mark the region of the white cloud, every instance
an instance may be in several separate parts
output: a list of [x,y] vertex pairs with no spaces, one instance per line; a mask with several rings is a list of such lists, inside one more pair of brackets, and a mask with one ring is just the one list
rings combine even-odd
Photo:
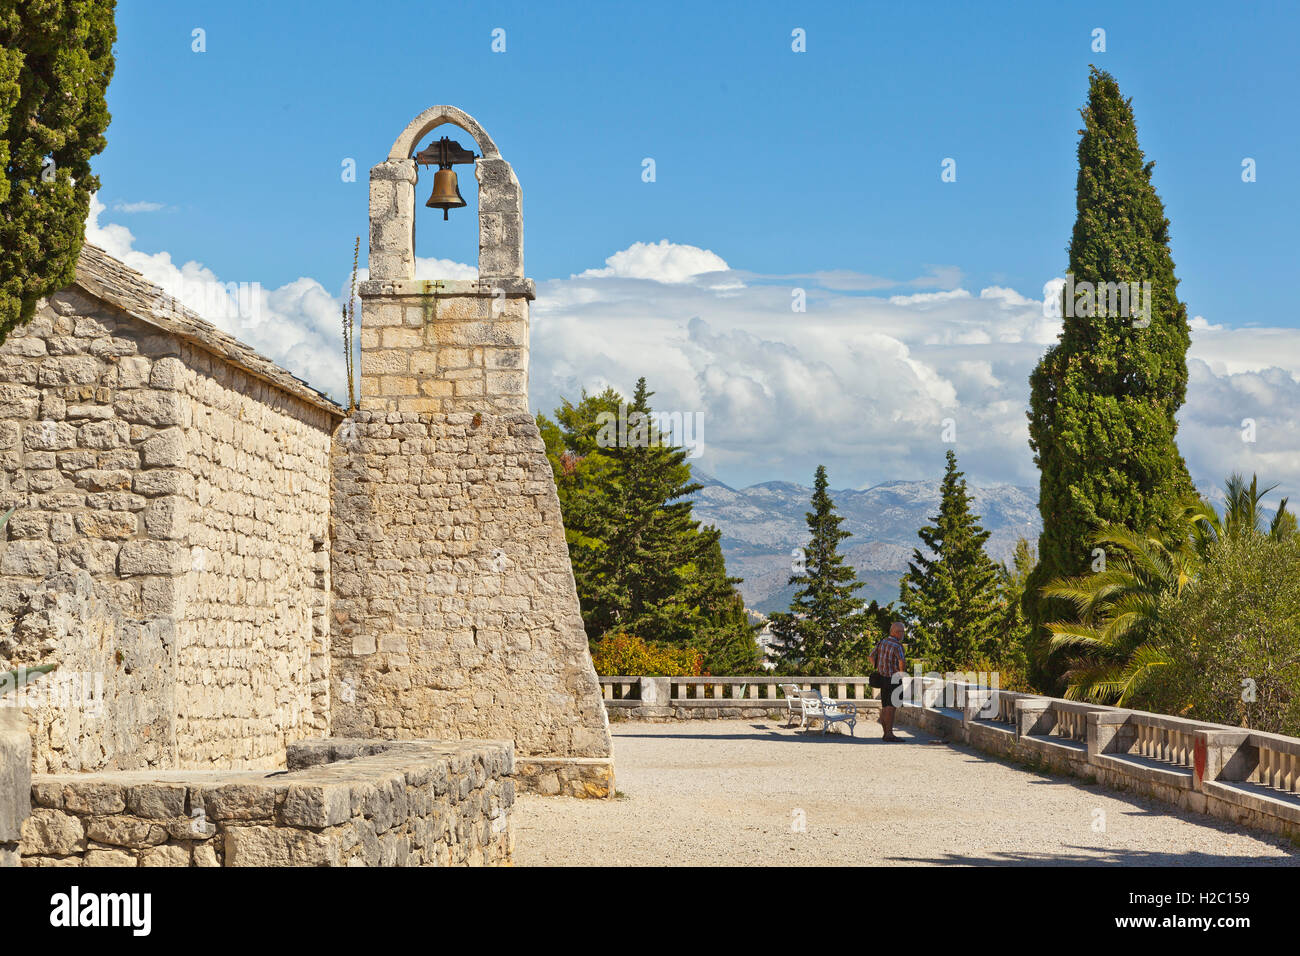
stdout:
[[[839,293],[917,284],[919,279],[881,280],[864,274],[830,273],[775,277],[742,273],[747,285],[729,296],[697,283],[668,285],[632,280],[603,271],[540,284],[534,315],[530,391],[534,408],[550,412],[562,398],[611,385],[626,393],[645,374],[661,409],[705,412],[705,453],[700,465],[732,484],[777,479],[808,481],[817,462],[827,464],[834,483],[854,486],[894,478],[936,477],[942,468],[941,421],[953,418],[962,468],[978,479],[1036,486],[1037,474],[1026,438],[1030,372],[1060,332],[1061,318],[1045,315],[1044,301],[1055,302],[1063,279],[1050,280],[1037,299],[998,285],[982,289],[977,296],[961,288],[879,297]],[[1300,331],[1288,329],[1228,329],[1193,321],[1192,374],[1178,440],[1195,479],[1218,485],[1234,467],[1300,492]],[[792,313],[788,285],[774,284],[779,279],[811,284],[806,313]],[[1248,416],[1260,422],[1256,444],[1242,444],[1240,422]]]
[[888,301],[895,305],[926,305],[972,298],[969,290],[960,289],[931,293],[920,293],[908,295],[899,295],[891,296]]
[[160,211],[167,208],[166,204],[157,202],[145,201],[128,202],[119,200],[113,203],[112,208],[115,212],[132,213],[144,213]]
[[663,283],[681,283],[700,275],[730,270],[727,262],[711,251],[688,245],[671,243],[665,238],[656,243],[636,242],[626,249],[615,253],[606,259],[606,266],[601,269],[587,269],[580,277],[610,277],[652,280]]
[[[629,395],[638,376],[645,375],[662,411],[703,412],[705,453],[696,463],[731,484],[780,479],[808,481],[817,463],[826,463],[835,486],[859,486],[888,479],[937,477],[943,465],[942,421],[954,419],[960,464],[973,479],[1036,485],[1025,416],[1029,373],[1060,331],[1061,319],[1044,315],[1043,302],[1003,287],[943,289],[938,280],[960,278],[950,266],[904,281],[843,272],[771,277],[738,272],[709,250],[665,241],[635,244],[608,257],[605,268],[539,283],[531,333],[530,396],[533,408],[549,413],[564,399],[610,385]],[[1180,414],[1179,443],[1195,480],[1218,485],[1231,469],[1253,472],[1285,493],[1300,493],[1300,330],[1226,327],[1192,322],[1187,403]],[[327,286],[306,276],[273,290],[247,289],[256,317],[226,307],[239,301],[239,293],[197,261],[176,265],[167,252],[143,253],[125,226],[101,222],[105,207],[95,200],[86,236],[215,323],[336,398],[345,390],[338,314],[347,294],[347,275]],[[449,260],[420,259],[417,276],[473,279],[476,268]],[[904,286],[921,288],[920,295],[863,296],[863,290]],[[808,285],[807,312],[792,312],[790,289]],[[1241,442],[1243,418],[1256,421],[1256,443]],[[1044,286],[1049,298],[1060,279]]]
[[86,239],[122,261],[208,321],[271,358],[290,371],[338,399],[346,396],[340,317],[343,296],[333,296],[315,279],[302,277],[273,290],[261,288],[254,276],[241,279],[219,276],[196,260],[176,265],[168,252],[148,253],[134,248],[134,236],[124,225],[100,222],[106,207],[93,196],[86,228]]

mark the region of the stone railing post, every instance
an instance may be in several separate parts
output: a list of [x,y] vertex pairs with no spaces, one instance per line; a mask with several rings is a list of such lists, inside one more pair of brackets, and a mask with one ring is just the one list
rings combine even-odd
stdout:
[[1015,702],[1016,732],[1017,739],[1027,736],[1045,736],[1051,733],[1057,721],[1049,699],[1020,699]]
[[1197,730],[1193,732],[1194,746],[1193,769],[1195,789],[1203,790],[1204,783],[1219,780],[1247,780],[1254,768],[1255,761],[1251,756],[1248,744],[1250,731],[1218,730]]
[[0,706],[0,867],[16,867],[20,865],[20,848],[22,824],[30,814],[31,776],[31,743],[23,710],[16,706]]
[[672,686],[671,678],[665,677],[643,677],[639,680],[641,705],[638,709],[641,716],[672,716],[671,692]]
[[997,715],[997,706],[998,690],[994,688],[982,687],[974,687],[968,684],[964,690],[962,703],[963,717],[963,728],[968,727],[971,721]]
[[1124,728],[1132,715],[1127,711],[1092,711],[1087,714],[1087,753],[1090,760],[1095,756],[1107,753],[1125,752],[1128,748],[1122,746],[1125,742]]

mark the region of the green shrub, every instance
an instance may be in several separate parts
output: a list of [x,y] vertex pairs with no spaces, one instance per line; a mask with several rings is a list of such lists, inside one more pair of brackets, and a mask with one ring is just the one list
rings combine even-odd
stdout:
[[633,635],[615,632],[606,634],[591,644],[592,661],[599,676],[700,676],[703,662],[703,654],[697,648],[655,644]]
[[1167,662],[1160,679],[1144,690],[1135,706],[1212,722],[1246,726],[1269,732],[1300,736],[1300,542],[1293,537],[1275,541],[1262,535],[1248,535],[1219,541],[1210,551],[1202,571],[1181,597],[1167,596],[1159,612],[1160,630],[1157,642]]

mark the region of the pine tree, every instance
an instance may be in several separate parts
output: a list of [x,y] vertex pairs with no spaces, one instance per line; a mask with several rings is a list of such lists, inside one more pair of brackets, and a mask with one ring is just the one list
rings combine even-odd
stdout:
[[[1078,149],[1077,214],[1069,250],[1069,281],[1062,295],[1063,329],[1058,343],[1048,350],[1031,377],[1030,442],[1041,473],[1039,503],[1043,526],[1038,548],[1039,562],[1028,582],[1024,603],[1036,647],[1034,681],[1049,689],[1059,676],[1043,656],[1044,623],[1069,611],[1040,595],[1041,586],[1055,579],[1082,573],[1091,561],[1090,535],[1105,521],[1137,530],[1172,528],[1183,502],[1194,490],[1175,441],[1176,413],[1184,401],[1187,376],[1185,356],[1189,341],[1185,306],[1179,299],[1169,243],[1169,223],[1151,181],[1151,168],[1139,147],[1131,101],[1122,98],[1114,77],[1093,67]],[[1107,283],[1151,283],[1142,309],[1130,290],[1128,315],[1116,287]]]
[[689,644],[700,649],[707,670],[745,673],[758,667],[759,650],[734,579],[727,576],[717,529],[698,525],[688,497],[703,486],[693,481],[685,449],[667,446],[657,428],[649,402],[652,395],[641,378],[630,405],[612,388],[556,409],[555,422],[540,414],[537,421],[555,474],[569,550],[588,637],[594,642],[609,632],[623,632],[649,641]]
[[861,656],[867,619],[863,615],[864,601],[853,594],[863,586],[839,552],[839,543],[852,535],[840,528],[842,520],[828,492],[828,481],[825,466],[818,465],[816,472],[810,512],[805,513],[811,539],[805,551],[803,573],[793,573],[787,583],[801,585],[792,598],[789,613],[775,613],[770,618],[776,656],[783,669],[808,673],[831,674],[850,665],[850,661]]
[[983,550],[990,533],[980,528],[978,516],[972,515],[964,475],[957,470],[956,456],[950,449],[946,454],[946,471],[942,482],[940,509],[932,524],[917,531],[927,551],[917,548],[900,583],[900,608],[912,634],[911,654],[940,669],[965,668],[977,660],[990,658],[997,650],[1002,609],[999,597],[999,568]]
[[91,197],[100,184],[90,171],[90,158],[103,150],[109,117],[104,96],[115,65],[111,48],[116,36],[113,0],[0,0],[0,162],[6,174],[0,180],[0,343],[15,327],[31,319],[38,300],[73,282]]
[[712,675],[742,675],[758,672],[762,655],[757,640],[758,625],[750,622],[741,594],[734,588],[742,579],[727,576],[720,541],[720,531],[707,525],[700,530],[713,543],[700,559],[692,582],[690,600],[701,611],[705,624],[697,633],[697,642],[704,654],[703,669]]

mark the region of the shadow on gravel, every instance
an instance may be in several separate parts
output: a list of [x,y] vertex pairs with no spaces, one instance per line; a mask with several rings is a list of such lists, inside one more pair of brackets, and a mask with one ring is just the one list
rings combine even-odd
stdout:
[[[1051,772],[1040,768],[1028,767],[1007,759],[972,751],[962,746],[949,744],[950,749],[970,763],[995,763],[1033,776],[1030,785],[1065,787],[1095,796],[1102,795],[1133,808],[1127,815],[1135,817],[1176,817],[1199,826],[1225,834],[1238,835],[1244,834],[1285,851],[1289,856],[1272,865],[1300,865],[1300,848],[1286,838],[1261,830],[1237,826],[1223,819],[1163,803],[1155,798],[1120,790],[1111,789],[1096,781]],[[1205,857],[1205,862],[1190,861],[1189,865],[1230,865],[1235,861],[1268,861],[1272,858],[1215,856],[1208,854],[1146,854],[1142,851],[1131,851],[1137,856],[1170,857],[1181,864],[1191,857]],[[1144,864],[1117,858],[1110,863]],[[1067,858],[1062,865],[1080,865]],[[1121,854],[1127,851],[1113,850],[1102,853]]]
[[1181,853],[1118,849],[1099,849],[1091,847],[1071,847],[1068,849],[1084,851],[1079,854],[1021,852],[980,855],[964,854],[948,854],[930,857],[913,857],[895,856],[886,858],[889,862],[949,866],[1108,866],[1150,867],[1175,865],[1180,866],[1300,866],[1300,857],[1265,857],[1238,854],[1234,855],[1205,853],[1197,851]]
[[[767,740],[801,744],[820,743],[852,743],[870,745],[895,746],[878,737],[859,737],[837,732],[822,734],[819,730],[791,733],[792,728],[783,733],[767,729],[754,732],[727,734],[710,734],[672,733],[668,734],[620,733],[614,732],[615,739],[671,740],[675,739],[697,741],[750,741]],[[907,737],[903,739],[914,743],[921,743],[921,738]]]

